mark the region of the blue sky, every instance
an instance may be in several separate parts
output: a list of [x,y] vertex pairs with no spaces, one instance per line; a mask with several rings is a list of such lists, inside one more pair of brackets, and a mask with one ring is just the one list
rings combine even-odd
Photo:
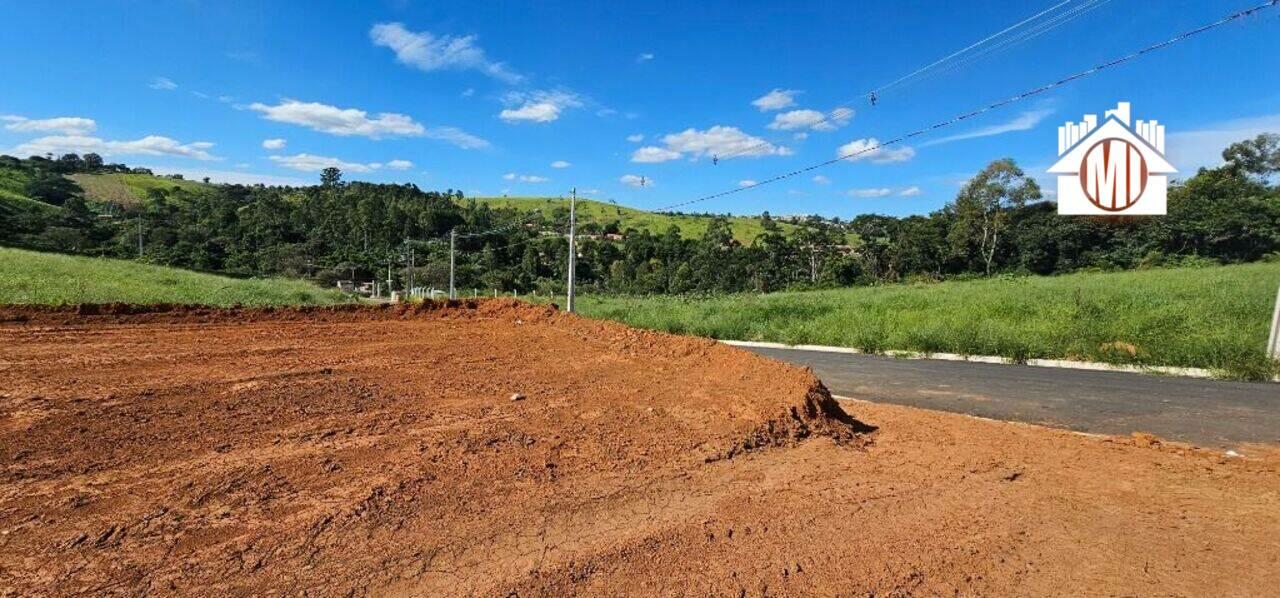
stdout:
[[[0,153],[96,151],[115,161],[222,181],[313,182],[324,165],[338,164],[350,179],[415,183],[426,189],[458,188],[470,195],[560,195],[573,186],[588,195],[651,210],[736,187],[837,156],[838,151],[914,130],[1170,37],[1261,0],[1068,0],[949,2],[460,2],[401,0],[342,2],[174,1],[27,2],[3,0],[7,34],[1,38]],[[1280,126],[1280,9],[1273,9],[1128,64],[876,154],[685,208],[690,211],[791,214],[926,213],[952,199],[962,181],[994,158],[1011,156],[1040,179],[1056,156],[1056,125],[1130,101],[1137,118],[1157,118],[1169,127],[1169,156],[1184,174],[1214,161],[1225,143]],[[1046,16],[974,50],[994,50],[973,60],[952,60],[907,83],[884,90],[872,107],[863,94],[1055,5]],[[1030,40],[1001,46],[997,43],[1075,8],[1080,11]]]

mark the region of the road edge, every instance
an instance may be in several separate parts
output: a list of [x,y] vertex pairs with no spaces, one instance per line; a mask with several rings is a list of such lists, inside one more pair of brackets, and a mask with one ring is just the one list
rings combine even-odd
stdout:
[[[1029,359],[1024,362],[1018,362],[1010,358],[986,355],[966,355],[951,353],[930,353],[897,350],[882,352],[886,356],[908,359],[925,359],[1008,365],[1024,365],[1039,367],[1161,375],[1203,379],[1218,379],[1211,370],[1200,368],[1127,365],[1056,359]],[[733,346],[755,348],[789,349],[821,352],[851,354],[873,354],[856,348],[806,344],[794,345],[772,342],[728,340],[719,340],[719,342]],[[1273,378],[1271,382],[1280,382],[1280,378]]]

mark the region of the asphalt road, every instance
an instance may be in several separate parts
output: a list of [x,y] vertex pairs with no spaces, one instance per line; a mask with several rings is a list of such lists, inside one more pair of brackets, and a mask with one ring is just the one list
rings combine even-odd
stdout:
[[1085,432],[1125,435],[1140,431],[1205,447],[1233,448],[1245,443],[1280,443],[1280,383],[1253,383],[1181,378],[1127,373],[919,359],[913,360],[871,355],[857,355],[776,348],[747,348],[752,351],[787,362],[811,367],[833,394],[877,402],[891,403],[998,419],[1048,425]]

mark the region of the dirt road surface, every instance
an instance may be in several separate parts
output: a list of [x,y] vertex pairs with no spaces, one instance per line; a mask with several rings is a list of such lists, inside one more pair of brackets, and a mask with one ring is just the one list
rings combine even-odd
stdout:
[[1265,595],[1280,587],[1280,456],[1240,459],[1146,437],[1108,438],[888,405],[846,403],[847,415],[810,372],[709,341],[645,332],[504,301],[444,309],[232,311],[185,310],[145,314],[0,310],[0,595],[729,595]]

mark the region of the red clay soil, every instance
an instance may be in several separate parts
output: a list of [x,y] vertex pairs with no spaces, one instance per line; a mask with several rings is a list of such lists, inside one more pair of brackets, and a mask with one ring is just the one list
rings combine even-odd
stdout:
[[1113,439],[891,406],[835,402],[811,373],[709,341],[645,332],[509,302],[483,302],[446,308],[242,310],[104,308],[0,309],[0,595],[690,595],[1273,595],[1280,582],[1280,459],[1236,459],[1147,438]]

